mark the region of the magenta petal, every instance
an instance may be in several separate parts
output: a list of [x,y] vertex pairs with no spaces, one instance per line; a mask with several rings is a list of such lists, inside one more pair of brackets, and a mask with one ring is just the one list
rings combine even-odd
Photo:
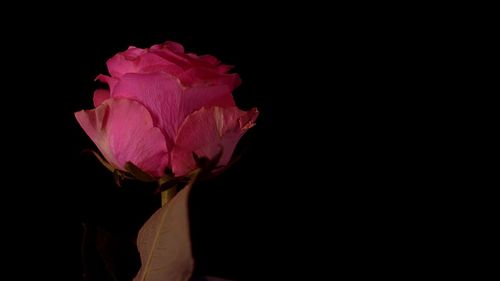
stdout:
[[101,89],[96,89],[98,90],[94,91],[93,102],[94,102],[94,106],[97,107],[101,104],[106,100],[110,98],[110,94],[109,90]]
[[152,49],[168,49],[176,53],[184,53],[184,47],[179,43],[171,41],[166,41],[166,42],[160,45],[156,45],[151,48]]
[[226,73],[230,70],[234,68],[235,67],[231,65],[227,65],[221,64],[222,65],[218,65],[216,69],[217,69],[218,72],[222,74]]
[[202,84],[217,85],[227,85],[231,91],[235,89],[241,82],[238,74],[223,74],[219,73],[216,69],[211,69],[203,67],[196,67],[188,70],[182,73],[178,76],[181,81],[184,85],[193,86]]
[[117,83],[118,83],[119,79],[105,75],[101,74],[99,74],[96,78],[96,80],[101,81],[99,82],[107,83],[111,92]]
[[94,79],[103,83],[108,83],[109,85],[110,80],[111,80],[113,79],[109,76],[102,74],[100,74]]
[[157,54],[148,51],[142,50],[145,51],[138,56],[127,57],[124,53],[120,53],[116,55],[107,61],[107,65],[109,73],[114,77],[119,78],[127,73],[141,73],[152,72],[156,70],[168,70],[165,72],[175,75],[182,72],[184,70],[181,67]]
[[123,74],[131,72],[136,72],[137,68],[137,63],[140,59],[141,56],[147,52],[146,50],[134,47],[129,47],[129,49],[123,52],[117,54],[108,60],[106,63],[109,73],[114,77],[119,77]]
[[138,60],[138,58],[133,59],[135,60],[130,60],[125,57],[121,54],[117,54],[107,61],[107,67],[110,74],[114,77],[119,77],[124,74],[127,73],[133,72],[137,72],[136,67],[136,60]]
[[155,54],[163,59],[167,62],[174,64],[182,68],[182,69],[186,69],[190,67],[191,63],[189,59],[185,54],[181,53],[177,53],[172,51],[168,49],[154,49],[152,48],[148,51],[152,54]]
[[165,134],[168,147],[171,147],[178,128],[184,119],[183,113],[179,112],[182,95],[182,89],[178,79],[167,74],[161,73],[136,74],[130,73],[123,75],[119,81],[111,92],[111,95],[114,99],[119,97],[131,99],[138,101],[146,107],[153,117],[155,123]]
[[246,112],[242,111],[235,107],[227,108],[213,107],[211,108],[203,108],[191,114],[184,122],[179,130],[172,153],[172,166],[174,173],[178,176],[185,175],[196,168],[193,156],[193,152],[202,157],[212,158],[222,150],[222,156],[218,164],[222,166],[228,163],[239,140],[246,131],[255,124],[253,123],[259,114],[256,108]]
[[211,55],[203,55],[198,57],[199,59],[211,65],[218,65],[220,62],[217,58]]
[[224,85],[215,85],[211,86],[201,85],[186,89],[182,98],[182,110],[184,119],[188,115],[197,110],[203,107],[207,107],[207,108],[215,106],[222,107],[231,107],[235,106],[234,99],[231,92],[231,87]]
[[130,161],[138,167],[156,177],[160,177],[164,174],[164,170],[168,164],[169,159],[165,139],[160,129],[153,126],[153,121],[151,116],[147,109],[139,103],[128,99],[108,99],[95,109],[91,110],[83,110],[75,113],[76,119],[85,131],[94,142],[107,160],[114,166],[124,171],[126,163]]
[[[137,70],[138,73],[147,73],[160,72],[164,72],[174,76],[181,74],[181,73],[185,71],[180,67],[174,64],[164,61],[160,63],[156,64],[152,63],[148,63],[142,60],[141,64]],[[149,56],[149,54],[144,56],[145,61]],[[155,56],[157,55],[151,54],[151,56]]]

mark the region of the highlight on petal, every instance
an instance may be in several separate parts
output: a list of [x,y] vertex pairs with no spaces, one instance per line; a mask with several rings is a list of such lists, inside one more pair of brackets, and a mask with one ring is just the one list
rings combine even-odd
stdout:
[[101,103],[110,98],[110,94],[109,90],[101,89],[96,89],[98,90],[94,91],[93,102],[95,107],[98,107]]
[[97,146],[106,159],[114,166],[119,169],[124,170],[127,162],[131,162],[144,171],[156,177],[161,177],[169,161],[168,152],[166,145],[165,138],[159,128],[153,126],[153,121],[151,115],[145,107],[136,101],[125,99],[108,99],[95,109],[91,110],[83,110],[75,113],[75,117],[81,126]]
[[238,142],[245,132],[254,125],[258,112],[256,108],[246,112],[238,109],[237,107],[224,108],[218,107],[212,107],[210,108],[203,108],[191,114],[183,123],[176,138],[174,148],[172,152],[172,167],[175,175],[180,176],[184,175],[196,168],[196,164],[193,158],[193,152],[199,156],[211,159],[215,156],[222,150],[222,156],[218,164],[220,166],[227,165]]

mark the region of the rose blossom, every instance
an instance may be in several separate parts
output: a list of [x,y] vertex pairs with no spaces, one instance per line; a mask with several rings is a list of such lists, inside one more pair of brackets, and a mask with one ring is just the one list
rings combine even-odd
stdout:
[[164,176],[166,168],[170,168],[176,176],[184,176],[197,167],[193,154],[212,159],[222,151],[218,166],[225,166],[229,161],[238,141],[247,130],[253,126],[258,114],[257,108],[245,112],[237,108],[231,93],[240,83],[238,74],[228,73],[231,67],[220,63],[215,57],[208,55],[199,56],[191,53],[185,53],[182,45],[172,42],[167,42],[147,49],[132,47],[125,51],[117,54],[107,61],[107,67],[111,76],[99,75],[97,79],[108,84],[110,90],[102,89],[95,90],[94,97],[95,109],[76,112],[75,116],[81,126],[93,141],[109,163],[117,169],[124,170],[127,162],[131,162],[144,171],[157,178]]

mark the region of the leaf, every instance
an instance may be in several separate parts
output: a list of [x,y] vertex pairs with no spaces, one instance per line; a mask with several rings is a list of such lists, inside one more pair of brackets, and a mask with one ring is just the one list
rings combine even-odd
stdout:
[[125,169],[138,180],[146,182],[151,182],[156,181],[155,178],[146,172],[142,170],[130,161],[125,164]]
[[192,275],[194,264],[191,248],[191,242],[189,226],[188,207],[188,202],[189,194],[196,175],[169,203],[158,210],[145,224],[140,230],[137,243],[141,258],[142,266],[134,281],[188,281]]
[[114,173],[116,169],[108,162],[97,152],[91,149],[87,149],[83,151],[85,152],[89,152],[93,154],[103,166],[107,168],[110,171]]

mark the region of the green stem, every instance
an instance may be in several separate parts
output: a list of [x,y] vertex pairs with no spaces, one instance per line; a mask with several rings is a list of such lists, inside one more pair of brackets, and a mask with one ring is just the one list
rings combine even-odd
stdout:
[[167,203],[171,201],[172,198],[176,195],[177,191],[177,186],[174,186],[166,190],[161,192],[161,199],[162,207],[166,205]]

